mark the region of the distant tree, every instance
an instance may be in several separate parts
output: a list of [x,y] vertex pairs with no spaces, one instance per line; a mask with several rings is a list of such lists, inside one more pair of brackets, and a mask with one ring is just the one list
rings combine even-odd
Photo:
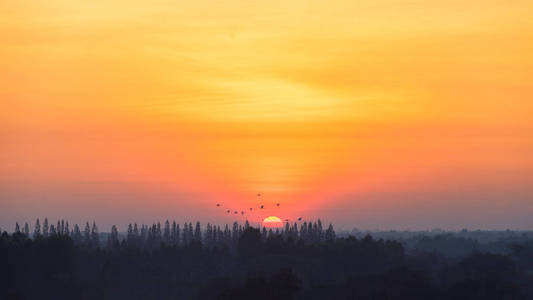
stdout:
[[47,238],[49,235],[49,223],[47,218],[45,218],[43,224],[42,232],[44,237]]
[[322,223],[320,219],[319,218],[317,222],[318,230],[318,239],[319,241],[323,239],[323,228]]
[[67,220],[65,223],[64,231],[64,235],[68,236],[70,235],[69,224]]
[[207,224],[205,235],[204,238],[204,245],[209,246],[211,246],[213,241],[213,229],[210,223]]
[[140,243],[140,244],[144,246],[147,240],[148,236],[148,229],[146,225],[142,224],[141,226]]
[[193,228],[192,223],[189,222],[188,227],[188,239],[189,243],[193,241],[194,237]]
[[23,232],[26,237],[29,237],[29,226],[27,222],[25,222]]
[[267,239],[267,231],[265,227],[263,227],[262,230],[262,239],[265,240]]
[[54,237],[58,235],[57,231],[54,225],[50,225],[49,232],[49,237]]
[[307,241],[307,222],[303,222],[305,223],[301,224],[300,229],[299,236],[301,240],[306,241]]
[[232,240],[233,242],[237,242],[239,237],[239,226],[237,222],[235,222],[233,223],[232,232]]
[[202,240],[202,235],[200,223],[198,220],[196,223],[194,234],[194,240],[197,242],[201,242]]
[[41,237],[41,228],[40,224],[39,219],[37,219],[34,227],[34,231],[33,236],[34,238],[38,238]]
[[60,233],[61,235],[65,235],[66,231],[65,230],[65,223],[63,219],[61,221],[61,226]]
[[131,246],[135,244],[135,242],[133,232],[133,227],[131,223],[127,225],[128,226],[126,238],[127,244]]
[[333,224],[332,226],[331,222],[325,234],[325,238],[327,241],[331,241],[335,239],[335,232],[333,228]]
[[157,222],[155,229],[155,233],[154,235],[156,244],[155,245],[159,246],[162,240],[162,233],[161,226],[160,222]]
[[171,243],[171,233],[170,224],[168,220],[166,220],[163,233],[163,242],[168,245],[172,244]]
[[188,224],[186,223],[184,223],[184,227],[182,235],[182,240],[184,245],[188,245],[189,241],[188,236]]
[[90,247],[91,245],[91,231],[90,226],[88,222],[86,222],[86,224],[83,235],[83,242],[86,246]]
[[72,236],[73,240],[76,245],[81,245],[83,242],[83,240],[81,232],[79,227],[78,224],[75,224],[73,231],[73,235]]
[[98,229],[94,221],[93,222],[93,223],[91,231],[91,246],[94,247],[99,247],[100,243],[99,242],[99,236]]
[[112,249],[118,249],[120,245],[118,237],[118,231],[116,226],[114,224],[111,229],[111,232],[108,237],[107,244],[107,248]]

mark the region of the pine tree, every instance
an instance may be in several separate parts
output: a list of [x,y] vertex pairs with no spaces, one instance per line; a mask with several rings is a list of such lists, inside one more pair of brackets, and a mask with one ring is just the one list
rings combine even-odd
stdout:
[[171,243],[171,233],[170,224],[168,220],[166,220],[164,228],[163,236],[163,240],[165,244],[170,245]]
[[225,227],[223,235],[224,237],[224,241],[225,243],[229,243],[231,239],[231,235],[228,224],[225,224]]
[[306,241],[307,239],[307,223],[305,222],[301,225],[300,230],[299,236],[301,240]]
[[83,243],[82,236],[80,229],[78,225],[79,224],[75,224],[73,232],[73,240],[76,245],[81,245]]
[[91,245],[94,247],[99,247],[100,243],[99,242],[99,238],[98,229],[94,221],[93,222],[93,223],[91,231]]
[[157,224],[155,230],[155,234],[156,246],[160,246],[162,239],[162,232],[160,222],[157,222]]
[[182,240],[184,245],[188,245],[189,242],[188,237],[188,224],[186,223],[184,223],[184,227],[182,236]]
[[188,239],[189,243],[193,241],[194,238],[193,229],[192,223],[189,222],[188,227]]
[[64,233],[66,236],[70,236],[69,225],[69,224],[67,220],[65,223]]
[[40,224],[39,219],[37,219],[34,227],[34,231],[33,235],[34,239],[41,237],[41,228]]
[[206,229],[205,237],[204,240],[204,244],[209,247],[210,246],[212,245],[213,241],[213,231],[212,226],[208,222]]
[[49,237],[53,237],[57,236],[57,232],[55,227],[53,226],[55,225],[50,225],[49,232]]
[[327,241],[331,241],[335,239],[335,232],[331,223],[330,224],[325,234],[325,238]]
[[49,227],[48,220],[46,217],[43,223],[43,226],[42,231],[43,235],[45,238],[49,236]]
[[235,222],[233,223],[232,234],[232,240],[233,242],[237,242],[239,237],[239,226],[237,222]]
[[175,234],[176,239],[175,241],[175,245],[179,245],[180,243],[180,226],[178,223],[176,226],[176,236]]
[[65,223],[63,219],[61,221],[61,234],[64,235],[65,235],[66,231],[65,233]]
[[262,239],[265,240],[267,239],[267,232],[266,227],[263,227],[262,230]]
[[202,235],[200,223],[198,220],[196,223],[194,234],[194,240],[201,243],[202,239]]
[[319,218],[317,222],[318,230],[318,239],[320,242],[323,238],[323,230],[322,223],[320,219]]
[[290,234],[290,227],[289,222],[286,222],[283,234],[284,238],[287,238],[285,239],[289,238]]
[[29,237],[29,226],[27,222],[25,222],[23,232],[26,237]]
[[130,246],[135,244],[133,232],[133,227],[131,223],[129,224],[128,225],[126,240],[128,245],[130,245]]
[[108,235],[107,246],[110,249],[118,249],[120,244],[118,238],[118,231],[116,226],[114,224],[111,229],[111,232],[109,236]]
[[140,243],[140,245],[145,246],[146,246],[146,244],[148,236],[148,229],[146,225],[142,224],[141,227]]
[[91,233],[90,226],[88,222],[86,222],[86,224],[83,235],[83,242],[85,246],[90,247],[91,245]]
[[177,225],[175,221],[175,219],[172,223],[171,228],[170,238],[172,246],[177,244]]
[[133,243],[138,246],[142,245],[142,242],[141,237],[139,233],[138,225],[135,223],[134,222],[133,229],[132,233]]

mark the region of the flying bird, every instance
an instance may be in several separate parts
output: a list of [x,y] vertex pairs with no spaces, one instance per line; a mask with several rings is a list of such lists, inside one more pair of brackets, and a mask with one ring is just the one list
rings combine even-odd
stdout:
[[265,207],[262,205],[259,207],[262,209]]
[[277,203],[278,208],[280,205],[280,203]]
[[230,213],[230,210],[227,210],[227,213]]
[[238,211],[234,211],[234,214],[238,214]]
[[301,221],[303,219],[300,217],[299,216],[298,221]]
[[221,205],[218,203],[215,205],[218,207]]
[[254,210],[252,209],[254,208],[249,208],[250,211]]

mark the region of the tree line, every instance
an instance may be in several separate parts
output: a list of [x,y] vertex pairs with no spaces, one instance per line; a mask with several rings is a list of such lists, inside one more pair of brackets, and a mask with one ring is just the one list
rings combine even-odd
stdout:
[[[442,237],[420,240],[423,244],[416,250],[407,251],[403,243],[392,239],[377,239],[369,235],[359,237],[336,234],[331,225],[324,230],[320,221],[288,225],[278,229],[256,228],[247,223],[221,227],[209,224],[203,228],[199,222],[182,224],[168,221],[162,224],[140,225],[131,224],[125,232],[119,232],[115,225],[109,233],[99,233],[96,223],[87,223],[81,228],[63,221],[51,224],[45,219],[30,231],[29,225],[17,226],[12,234],[3,231],[0,235],[0,299],[194,299],[230,300],[251,299],[263,300],[336,299],[384,300],[391,299],[435,299],[439,300],[458,299],[533,299],[533,241],[524,238],[520,243],[507,242],[508,252],[496,253],[480,252],[474,249],[470,254],[448,256],[433,250],[444,245]],[[454,247],[463,247],[463,243],[453,242]]]
[[[75,245],[91,248],[100,247],[114,248],[127,247],[136,247],[144,249],[153,249],[162,245],[171,246],[188,245],[192,243],[200,243],[205,246],[212,247],[219,245],[233,246],[245,230],[251,227],[247,219],[242,225],[235,221],[231,226],[226,223],[223,227],[208,223],[204,229],[199,221],[194,224],[185,222],[182,227],[175,221],[166,220],[163,225],[159,222],[148,225],[129,224],[125,236],[120,234],[116,225],[112,226],[105,242],[101,241],[99,231],[96,222],[86,223],[82,230],[77,223],[70,229],[69,222],[62,219],[58,220],[56,224],[50,223],[46,217],[41,225],[40,219],[36,220],[31,236],[29,226],[26,221],[23,227],[16,223],[14,233],[35,239],[54,237],[70,237]],[[322,241],[330,241],[335,239],[336,235],[333,225],[329,224],[328,228],[324,230],[321,220],[313,222],[302,221],[304,222],[290,224],[286,222],[283,227],[275,228],[259,227],[262,239],[266,240],[271,237],[278,236],[284,239],[290,239],[307,243],[314,243]]]

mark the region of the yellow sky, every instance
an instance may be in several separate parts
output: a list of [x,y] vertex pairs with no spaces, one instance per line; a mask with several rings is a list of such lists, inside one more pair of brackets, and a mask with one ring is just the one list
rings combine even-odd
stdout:
[[[98,208],[107,204],[109,213],[101,221],[185,216],[228,221],[210,206],[218,200],[236,209],[256,203],[255,193],[264,192],[266,201],[285,203],[282,210],[265,212],[285,218],[323,216],[346,226],[408,226],[533,227],[527,216],[533,214],[533,140],[531,115],[533,104],[533,2],[529,1],[216,1],[49,1],[1,1],[0,6],[0,139],[0,204],[6,208],[0,215],[5,222],[59,212],[83,220],[97,218]],[[411,221],[422,210],[426,217]]]

